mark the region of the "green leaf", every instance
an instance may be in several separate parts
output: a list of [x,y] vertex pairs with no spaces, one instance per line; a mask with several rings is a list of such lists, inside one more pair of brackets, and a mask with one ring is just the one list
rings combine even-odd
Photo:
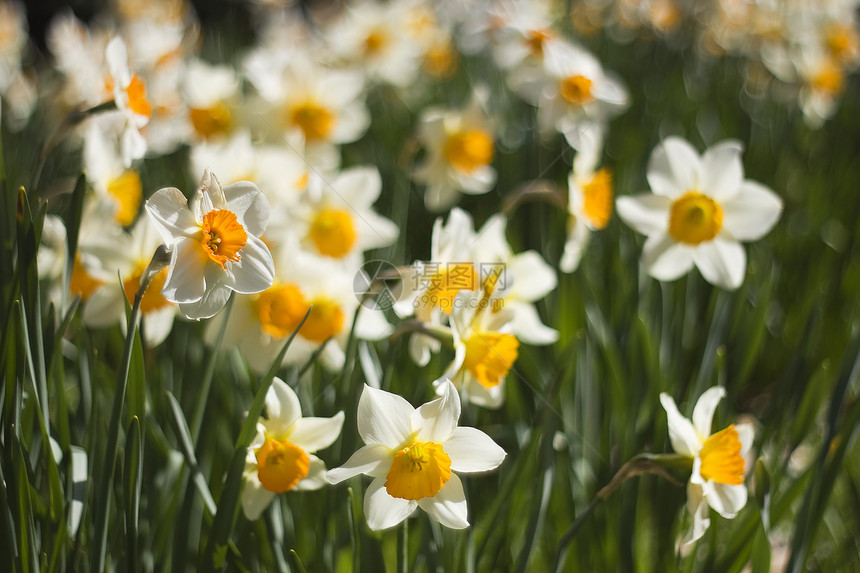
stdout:
[[126,501],[125,514],[126,542],[126,571],[138,572],[141,559],[138,549],[138,520],[140,505],[142,478],[144,458],[144,447],[140,421],[135,415],[129,425],[127,434],[125,451],[124,492]]

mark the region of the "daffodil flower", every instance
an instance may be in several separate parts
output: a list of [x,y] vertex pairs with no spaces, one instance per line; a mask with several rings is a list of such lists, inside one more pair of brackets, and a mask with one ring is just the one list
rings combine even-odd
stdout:
[[712,418],[718,403],[725,395],[725,390],[717,385],[704,392],[694,407],[692,421],[680,414],[673,398],[664,393],[660,393],[660,400],[667,413],[670,439],[674,452],[693,458],[692,473],[687,489],[687,507],[693,518],[693,526],[684,543],[690,543],[702,537],[709,526],[708,507],[712,508],[725,518],[733,518],[746,504],[748,494],[744,481],[747,468],[746,459],[754,437],[753,427],[749,424],[733,424],[718,432],[711,434]]
[[326,485],[326,468],[324,462],[312,453],[331,445],[340,434],[344,418],[342,410],[330,418],[302,417],[300,403],[294,391],[279,378],[275,378],[266,395],[265,404],[267,417],[259,419],[256,435],[248,449],[244,474],[244,486],[241,501],[245,516],[250,520],[257,519],[277,494],[293,490],[302,491],[318,489]]
[[188,318],[197,319],[211,317],[223,307],[232,291],[244,294],[261,292],[273,284],[274,277],[274,264],[271,253],[259,237],[265,231],[269,216],[269,203],[257,186],[249,182],[238,182],[223,189],[215,176],[206,169],[190,210],[183,194],[177,188],[165,188],[158,191],[147,201],[146,207],[171,253],[171,262],[162,293],[167,300],[179,304],[180,311]]
[[689,143],[679,137],[670,137],[660,144],[651,155],[647,173],[647,178],[653,193],[619,198],[616,202],[619,216],[632,228],[648,236],[644,246],[642,260],[644,267],[651,276],[663,281],[675,280],[696,266],[708,282],[725,289],[737,289],[743,281],[746,268],[746,254],[740,242],[760,239],[775,225],[781,214],[782,202],[774,192],[760,183],[744,179],[741,160],[742,144],[732,140],[719,143],[700,156]]
[[374,478],[365,495],[364,509],[368,525],[373,530],[387,529],[401,523],[419,507],[435,520],[449,528],[460,529],[468,526],[466,500],[461,481],[456,472],[480,472],[494,469],[500,465],[506,454],[488,435],[474,428],[457,426],[461,410],[459,395],[451,382],[446,379],[442,396],[415,409],[404,398],[391,393],[365,386],[358,405],[358,431],[366,445],[353,454],[343,466],[330,470],[327,475],[329,483],[338,483],[359,474],[366,474]]

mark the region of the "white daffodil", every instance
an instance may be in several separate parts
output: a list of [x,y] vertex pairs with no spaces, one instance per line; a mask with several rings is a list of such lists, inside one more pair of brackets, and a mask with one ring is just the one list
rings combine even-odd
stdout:
[[96,192],[96,201],[105,202],[104,211],[113,211],[115,222],[124,227],[130,227],[137,217],[143,198],[142,182],[136,168],[125,165],[113,138],[110,133],[105,133],[105,123],[98,121],[92,121],[87,124],[84,139],[84,163],[87,180]]
[[106,50],[106,61],[109,69],[114,99],[123,126],[120,138],[120,144],[123,161],[125,166],[129,166],[133,160],[141,158],[145,155],[147,148],[146,141],[140,131],[149,121],[152,109],[150,103],[147,99],[145,83],[140,77],[129,70],[126,46],[121,37],[117,36],[108,43]]
[[293,490],[300,491],[319,489],[327,484],[325,463],[312,453],[331,445],[340,434],[344,418],[342,410],[330,418],[302,417],[300,403],[294,391],[279,378],[275,378],[266,395],[265,404],[267,417],[260,419],[257,424],[257,433],[248,449],[244,474],[244,486],[241,498],[242,507],[245,515],[251,521],[257,519],[277,494]]
[[197,319],[210,317],[223,307],[232,291],[248,294],[260,292],[272,285],[274,278],[274,265],[271,253],[259,237],[265,231],[269,216],[269,203],[254,183],[244,182],[232,184],[223,189],[215,176],[206,169],[190,209],[184,196],[177,188],[165,188],[158,191],[147,201],[146,206],[171,254],[169,272],[162,292],[167,300],[178,303],[181,312],[188,318]]
[[[105,327],[120,324],[123,329],[127,328],[125,308],[126,299],[130,305],[140,286],[141,278],[146,270],[155,251],[162,242],[154,223],[148,218],[141,218],[130,232],[103,236],[89,244],[86,250],[91,260],[97,261],[98,269],[88,264],[92,277],[102,284],[88,299],[83,312],[83,320],[88,326]],[[160,344],[170,334],[177,308],[160,293],[168,274],[168,268],[163,268],[152,278],[148,288],[142,299],[140,308],[143,325],[142,331],[145,344],[151,347]],[[117,281],[118,273],[122,279],[122,286]]]
[[782,201],[773,191],[757,182],[743,179],[742,146],[739,142],[730,140],[719,143],[700,156],[689,143],[679,137],[669,137],[654,149],[649,162],[647,177],[653,193],[617,198],[618,215],[632,228],[648,236],[644,247],[642,261],[648,273],[659,280],[670,281],[679,278],[695,265],[707,281],[722,288],[737,289],[743,281],[746,267],[746,254],[740,242],[760,239],[775,225],[781,214]]
[[[519,341],[512,331],[513,312],[494,304],[486,292],[470,291],[461,291],[455,299],[451,316],[451,328],[456,356],[444,374],[444,378],[449,378],[470,402],[486,408],[499,408],[504,400],[504,381],[518,356]],[[437,392],[445,391],[436,383]]]
[[215,66],[198,59],[192,59],[187,64],[184,77],[183,90],[188,108],[188,119],[198,137],[205,140],[221,138],[229,134],[237,123],[234,109],[239,91],[239,81],[234,68],[227,66]]
[[748,469],[746,459],[754,438],[754,430],[751,424],[732,425],[711,435],[712,418],[718,403],[725,395],[725,390],[717,385],[705,391],[696,403],[691,420],[682,416],[671,396],[661,392],[660,400],[667,413],[670,440],[676,453],[693,458],[692,473],[687,489],[687,506],[693,518],[693,526],[684,543],[690,543],[702,537],[709,526],[708,507],[712,508],[725,518],[733,518],[746,504],[748,493],[743,480]]
[[568,212],[567,239],[559,266],[562,271],[570,273],[577,269],[586,248],[592,232],[606,227],[612,214],[613,202],[613,190],[611,173],[605,168],[596,170],[602,152],[603,128],[596,125],[592,129],[581,133],[573,165],[573,169],[568,179]]
[[338,483],[362,473],[375,478],[365,493],[364,510],[368,525],[373,530],[389,529],[406,519],[419,507],[435,520],[449,528],[460,529],[468,526],[466,500],[461,481],[456,473],[482,472],[494,469],[500,465],[506,454],[488,435],[474,428],[457,426],[461,410],[459,395],[450,381],[444,381],[442,396],[415,409],[401,396],[365,386],[359,402],[357,420],[359,434],[366,445],[353,454],[343,466],[330,470],[327,475],[329,483]]
[[485,90],[477,89],[465,110],[453,110],[428,109],[422,114],[419,139],[427,151],[427,159],[415,169],[413,176],[416,181],[426,185],[425,204],[430,211],[441,211],[447,209],[459,198],[461,192],[474,195],[487,193],[496,182],[497,174],[491,165],[495,152],[495,147],[492,123],[484,108],[488,96]]

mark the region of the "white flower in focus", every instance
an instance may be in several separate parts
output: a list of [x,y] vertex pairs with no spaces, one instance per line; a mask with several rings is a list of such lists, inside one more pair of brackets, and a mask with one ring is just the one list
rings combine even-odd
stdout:
[[456,202],[461,192],[474,195],[487,193],[496,182],[497,173],[491,166],[495,152],[494,134],[492,124],[484,109],[487,96],[486,90],[477,89],[466,109],[458,111],[433,109],[427,110],[422,114],[419,139],[427,151],[427,159],[416,168],[413,175],[415,180],[426,185],[425,204],[430,211],[443,211]]
[[358,432],[366,445],[353,454],[343,466],[330,470],[327,475],[329,483],[338,483],[360,474],[365,474],[375,478],[365,493],[364,509],[368,525],[372,530],[387,529],[400,523],[420,507],[433,519],[447,527],[460,530],[468,526],[466,500],[461,481],[456,472],[481,472],[494,469],[500,465],[506,454],[488,435],[474,428],[457,426],[461,410],[459,395],[450,381],[442,381],[442,396],[415,409],[400,396],[365,386],[358,405]]
[[242,508],[247,519],[254,520],[258,518],[277,494],[293,490],[302,491],[319,489],[327,484],[325,463],[312,453],[331,445],[340,434],[344,418],[342,410],[330,418],[302,417],[300,403],[294,391],[284,382],[276,377],[267,393],[265,401],[267,418],[260,418],[257,424],[257,433],[248,449],[244,474],[244,486],[241,498]]
[[718,403],[725,395],[725,390],[717,385],[705,391],[696,403],[691,420],[681,415],[672,397],[664,393],[660,394],[661,403],[667,412],[670,440],[676,453],[693,458],[692,473],[687,490],[687,506],[693,518],[693,526],[684,543],[690,543],[702,537],[709,526],[708,507],[712,508],[725,518],[733,518],[746,504],[748,493],[744,481],[747,468],[746,459],[754,438],[754,430],[751,424],[732,425],[711,435],[712,418]]
[[782,201],[773,191],[757,182],[744,179],[741,159],[742,147],[739,142],[730,140],[719,143],[700,156],[688,142],[678,137],[669,137],[654,149],[649,162],[647,177],[653,193],[617,198],[618,214],[630,227],[648,236],[643,251],[642,262],[648,273],[660,281],[672,281],[685,274],[695,265],[709,283],[727,289],[737,289],[743,281],[746,268],[746,254],[740,242],[760,239],[773,227],[781,215]]
[[602,151],[603,129],[595,125],[593,129],[583,132],[578,142],[577,152],[573,165],[573,169],[568,179],[568,210],[567,239],[559,266],[562,271],[569,273],[577,269],[593,231],[605,228],[612,214],[613,202],[613,190],[611,173],[606,167],[596,170]]
[[274,265],[271,253],[259,238],[266,229],[269,216],[269,203],[256,185],[249,182],[239,182],[222,189],[218,179],[207,169],[189,210],[185,196],[177,188],[165,188],[156,192],[146,203],[146,210],[154,220],[163,239],[171,254],[169,273],[162,292],[168,301],[179,303],[181,312],[188,318],[197,319],[210,317],[223,307],[230,295],[230,291],[247,294],[260,292],[272,285],[274,278]]

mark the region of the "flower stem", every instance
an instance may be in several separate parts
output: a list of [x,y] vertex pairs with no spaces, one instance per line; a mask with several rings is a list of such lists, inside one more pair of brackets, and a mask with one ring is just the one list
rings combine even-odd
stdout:
[[397,569],[398,573],[407,573],[409,569],[408,568],[408,520],[404,520],[401,526],[398,530]]

